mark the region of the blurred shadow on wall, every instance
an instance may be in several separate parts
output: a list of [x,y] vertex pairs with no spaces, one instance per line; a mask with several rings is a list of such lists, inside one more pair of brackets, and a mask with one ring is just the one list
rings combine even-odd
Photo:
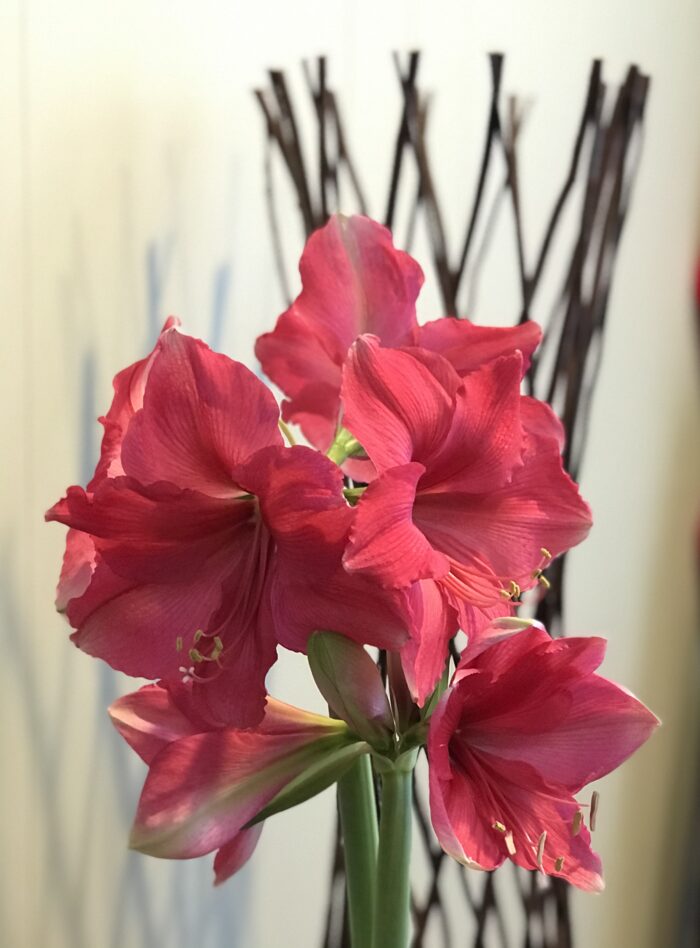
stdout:
[[[700,445],[694,435],[698,414],[696,400],[687,386],[683,402],[668,423],[676,428],[675,452],[667,458],[664,492],[652,510],[638,512],[649,520],[649,536],[657,538],[648,551],[654,562],[647,574],[656,576],[656,583],[639,593],[646,598],[646,647],[639,652],[645,657],[640,689],[646,701],[661,717],[663,726],[654,737],[650,751],[627,763],[622,791],[628,804],[623,811],[616,859],[630,867],[651,861],[655,868],[655,881],[649,903],[639,909],[648,912],[651,925],[646,945],[692,948],[700,944],[700,906],[698,900],[700,864],[700,687],[697,563],[692,522],[697,515],[698,487],[700,480]],[[657,837],[650,834],[645,818],[647,801],[661,797],[665,802],[665,820],[659,825]],[[612,944],[630,945],[628,920],[614,913],[616,927]],[[622,884],[631,891],[621,901],[631,905],[643,895],[635,886],[635,876],[628,876]]]

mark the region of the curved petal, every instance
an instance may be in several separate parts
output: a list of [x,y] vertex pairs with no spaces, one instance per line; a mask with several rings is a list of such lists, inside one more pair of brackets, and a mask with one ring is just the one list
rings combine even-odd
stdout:
[[522,361],[520,352],[488,363],[469,375],[462,383],[455,397],[455,403],[451,426],[444,440],[426,463],[428,470],[421,486],[422,491],[440,492],[459,491],[470,493],[493,490],[507,482],[521,463],[523,448],[523,430],[520,418],[521,405],[520,384]]
[[522,421],[526,434],[538,444],[545,443],[554,443],[560,454],[564,447],[566,438],[564,427],[560,420],[549,405],[537,399],[526,396],[522,396],[520,409]]
[[277,644],[270,602],[271,590],[268,575],[260,575],[252,595],[246,578],[233,572],[223,584],[220,609],[211,617],[208,641],[217,633],[223,649],[217,661],[208,660],[194,665],[193,699],[198,712],[215,723],[243,728],[257,726],[263,717],[267,692],[265,682],[267,673],[277,658]]
[[423,281],[421,269],[410,256],[394,248],[389,231],[365,217],[335,215],[309,238],[300,263],[303,290],[288,310],[281,315],[274,330],[259,337],[255,350],[265,373],[288,395],[284,416],[299,424],[309,440],[321,450],[327,450],[338,420],[340,381],[340,371],[350,346],[358,335],[368,332],[376,334],[387,345],[399,345],[410,338],[416,327],[415,301]]
[[[565,674],[548,667],[549,654],[538,655],[537,667],[544,686],[530,689],[519,704],[480,721],[468,730],[470,744],[504,761],[521,761],[531,764],[548,783],[556,783],[573,793],[616,768],[647,740],[658,724],[658,720],[644,705],[622,688],[594,674],[568,681]],[[503,686],[513,693],[523,692],[522,682],[525,675],[534,671],[535,664],[526,663],[525,667],[503,681]],[[571,643],[571,652],[576,649],[576,640],[563,640],[555,644],[561,648],[556,657]],[[495,693],[494,703],[498,708],[499,696]]]
[[258,843],[264,823],[262,822],[247,829],[242,830],[236,834],[232,840],[225,844],[218,850],[214,862],[215,885],[220,885],[242,868],[251,857]]
[[316,546],[343,542],[351,512],[343,496],[343,477],[339,467],[319,452],[304,446],[266,448],[256,453],[244,464],[236,468],[236,476],[244,487],[256,495],[264,522],[277,543],[289,554],[293,551],[302,559],[306,553],[314,556]]
[[336,367],[337,379],[334,385],[321,382],[307,384],[293,402],[287,399],[282,402],[282,415],[284,420],[298,425],[309,442],[324,454],[328,451],[335,437],[339,425],[341,369]]
[[152,364],[159,354],[163,335],[179,326],[181,321],[172,316],[166,320],[158,340],[150,356],[137,362],[118,373],[113,379],[114,397],[107,415],[99,419],[104,428],[100,457],[94,476],[87,488],[91,491],[105,477],[119,476],[124,473],[121,461],[121,445],[129,423],[137,411],[142,407],[145,389]]
[[405,677],[414,700],[422,707],[433,692],[445,668],[449,653],[449,641],[457,632],[459,624],[456,612],[446,599],[439,585],[429,579],[414,584],[410,591],[413,616],[410,638],[401,650],[401,659]]
[[445,556],[433,548],[413,522],[412,514],[418,482],[425,471],[422,464],[410,463],[387,470],[368,486],[355,509],[355,518],[350,534],[350,540],[344,558],[344,566],[351,572],[364,572],[376,578],[384,587],[404,587],[420,579],[437,578],[447,573],[449,564]]
[[379,472],[415,460],[426,463],[442,443],[451,425],[453,413],[453,400],[429,369],[408,351],[380,348],[376,338],[368,336],[359,338],[352,348],[343,373],[342,399],[344,408],[343,423],[359,441]]
[[505,586],[511,580],[528,589],[535,581],[533,574],[542,564],[544,547],[555,557],[583,540],[591,527],[590,509],[581,497],[575,484],[563,470],[558,452],[553,445],[547,450],[543,449],[529,457],[524,465],[516,469],[510,482],[483,493],[473,494],[457,492],[420,492],[414,508],[414,521],[434,547],[469,568],[480,557],[486,560]]
[[314,560],[308,559],[305,569],[295,560],[280,555],[275,572],[272,596],[274,625],[279,642],[289,649],[304,652],[310,633],[319,630],[335,631],[347,636],[357,642],[382,648],[399,649],[406,642],[412,619],[406,594],[399,590],[384,590],[372,579],[356,574],[349,574],[342,565],[342,547],[320,548]]
[[59,581],[56,592],[56,607],[59,612],[65,612],[71,600],[79,598],[84,594],[90,583],[96,564],[96,554],[93,539],[87,534],[77,529],[69,529],[66,538],[66,546]]
[[532,355],[542,339],[542,331],[535,322],[529,321],[514,327],[486,327],[476,325],[466,319],[457,319],[449,317],[433,321],[419,327],[417,335],[417,345],[441,354],[456,370],[462,377],[479,368],[485,363],[518,350],[523,354],[522,370],[523,375],[529,367]]
[[232,469],[262,447],[283,443],[278,426],[279,411],[272,393],[245,366],[211,350],[202,342],[177,332],[169,332],[162,337],[160,355],[151,368],[144,398],[143,409],[134,416],[122,445],[122,463],[125,472],[145,484],[166,480],[180,487],[195,489],[214,496],[231,496],[238,492],[231,478]]
[[151,764],[158,753],[169,744],[182,738],[201,732],[201,728],[182,712],[167,689],[159,685],[152,684],[117,699],[108,709],[113,724],[129,745],[147,764]]
[[181,668],[188,665],[187,652],[195,646],[194,638],[198,630],[206,630],[220,602],[222,581],[230,567],[227,556],[223,555],[210,561],[208,569],[189,582],[180,581],[171,585],[150,583],[141,585],[120,578],[107,569],[103,571],[99,564],[89,590],[68,610],[71,621],[78,628],[71,638],[81,650],[105,661],[117,670],[136,677],[181,679]]
[[[103,480],[90,495],[78,487],[69,487],[66,497],[47,512],[46,519],[60,522],[91,535],[93,547],[116,573],[139,582],[174,582],[180,574],[189,579],[210,555],[234,539],[255,517],[255,507],[251,501],[217,498],[191,490],[183,490],[165,482],[144,486],[132,478],[116,477]],[[87,549],[85,541],[81,541],[83,552]]]

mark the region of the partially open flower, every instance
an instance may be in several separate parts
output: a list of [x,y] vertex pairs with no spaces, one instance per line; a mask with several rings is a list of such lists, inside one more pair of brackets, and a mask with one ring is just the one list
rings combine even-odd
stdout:
[[214,866],[217,885],[240,869],[255,849],[263,823],[248,824],[289,785],[325,765],[324,781],[312,784],[309,796],[331,783],[359,756],[366,752],[366,746],[350,737],[346,724],[269,699],[263,719],[255,729],[213,728],[200,717],[186,685],[167,689],[159,685],[149,685],[116,701],[109,710],[114,724],[128,743],[150,767],[140,799],[131,836],[131,847],[147,854],[163,858],[186,859],[217,851]]

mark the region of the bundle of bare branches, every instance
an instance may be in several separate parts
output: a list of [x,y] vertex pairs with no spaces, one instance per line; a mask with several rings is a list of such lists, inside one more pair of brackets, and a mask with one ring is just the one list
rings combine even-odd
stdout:
[[[609,89],[603,79],[602,61],[594,60],[568,168],[564,172],[541,241],[533,253],[525,246],[518,157],[526,109],[518,98],[510,95],[502,105],[503,54],[490,54],[491,91],[481,160],[473,194],[451,189],[450,202],[465,205],[464,237],[456,248],[449,246],[431,164],[427,127],[431,99],[418,88],[419,52],[410,52],[405,63],[394,56],[402,100],[394,144],[383,221],[395,232],[399,199],[412,187],[405,240],[395,233],[396,244],[410,250],[420,216],[424,216],[444,313],[460,319],[460,313],[473,313],[480,272],[487,257],[498,218],[509,207],[514,233],[521,300],[513,321],[535,318],[544,326],[544,340],[525,381],[530,391],[548,400],[563,422],[567,438],[564,463],[573,478],[578,481],[586,444],[591,405],[603,349],[603,336],[615,263],[640,155],[641,131],[650,79],[632,64],[619,88]],[[358,168],[352,158],[336,92],[329,87],[327,61],[324,57],[302,64],[309,100],[294,104],[284,72],[270,71],[268,87],[254,92],[265,119],[267,140],[265,174],[270,227],[282,294],[291,302],[278,223],[273,162],[282,162],[293,190],[307,237],[339,207],[340,187],[344,189],[343,210],[382,216],[368,207]],[[416,786],[415,813],[430,875],[426,894],[413,894],[414,948],[424,945],[429,923],[434,917],[444,945],[465,944],[465,931],[471,931],[471,944],[508,944],[505,905],[515,892],[523,908],[520,941],[527,948],[569,948],[573,943],[567,883],[510,867],[486,875],[458,872],[462,903],[444,894],[444,852],[435,844],[424,798]],[[324,948],[344,948],[348,938],[345,916],[342,839],[338,830],[330,891]],[[549,591],[536,605],[536,617],[555,635],[562,635],[563,585],[566,557],[559,558],[548,571]],[[547,318],[532,311],[545,273],[555,260],[564,260],[563,272],[554,275],[561,289]],[[563,233],[562,216],[576,194],[580,196],[576,236],[564,254],[552,252]],[[296,113],[310,104],[315,123],[316,142],[304,142]],[[317,175],[308,174],[310,150],[316,150]],[[516,875],[500,884],[505,873]]]

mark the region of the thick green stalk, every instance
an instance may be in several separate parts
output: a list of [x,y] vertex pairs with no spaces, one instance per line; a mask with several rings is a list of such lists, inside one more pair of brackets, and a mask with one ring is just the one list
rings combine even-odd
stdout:
[[372,948],[407,948],[409,935],[411,826],[412,822],[412,769],[390,769],[382,774],[382,794],[377,875],[377,895],[373,928]]
[[344,849],[347,892],[352,948],[369,948],[371,942],[372,924],[376,894],[378,834],[374,786],[370,756],[366,755],[358,760],[338,782],[338,800],[341,820]]

